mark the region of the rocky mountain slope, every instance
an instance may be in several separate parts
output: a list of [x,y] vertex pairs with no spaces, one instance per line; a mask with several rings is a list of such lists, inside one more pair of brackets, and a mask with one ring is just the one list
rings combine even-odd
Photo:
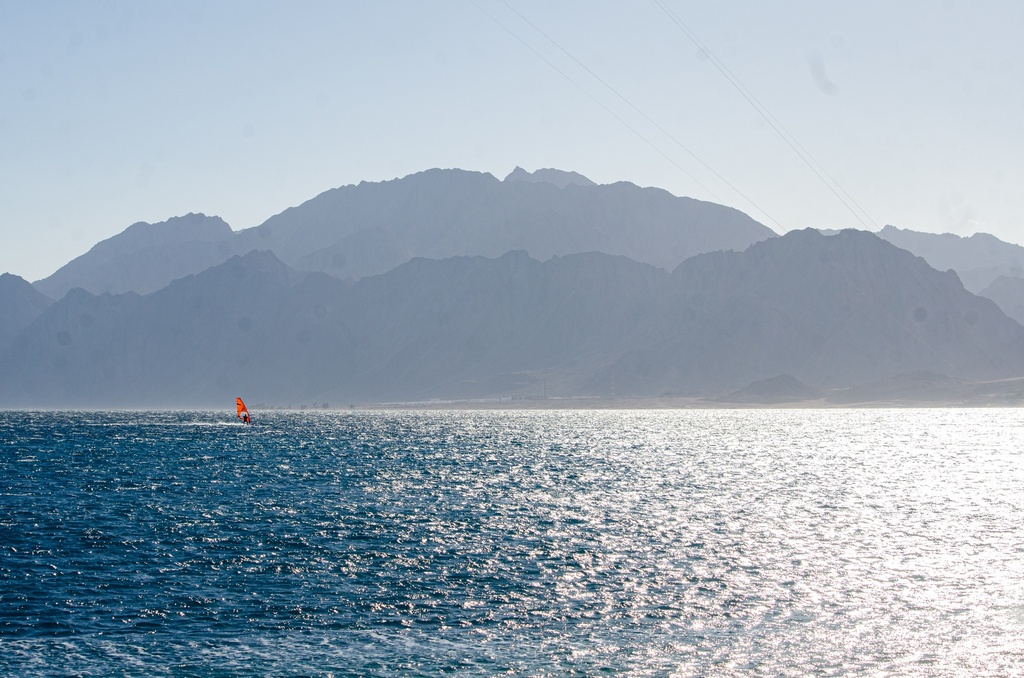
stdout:
[[145,294],[161,289],[175,279],[198,272],[224,261],[234,253],[231,241],[234,232],[222,219],[201,214],[190,214],[155,224],[141,222],[134,224],[118,235],[102,241],[46,278],[35,282],[35,288],[53,299],[61,299],[71,288],[80,287],[96,294],[110,293],[117,294],[130,291]]
[[270,252],[251,252],[150,294],[93,295],[78,289],[44,311],[0,353],[0,405],[172,407],[218,405],[242,393],[251,401],[283,405],[467,398],[681,394],[703,396],[725,395],[756,381],[787,374],[814,389],[844,388],[924,371],[962,381],[1024,374],[1024,330],[989,301],[966,292],[956,275],[936,271],[916,257],[868,233],[848,231],[829,237],[810,230],[756,243],[743,252],[717,252],[687,259],[672,272],[607,253],[576,254],[539,261],[518,250],[496,257],[416,258],[382,275],[346,282],[323,274],[294,271]]
[[36,285],[38,290],[57,299],[76,286],[95,294],[132,291],[147,295],[171,282],[255,249],[272,251],[281,261],[298,270],[319,271],[341,278],[359,278],[379,274],[415,257],[443,258],[478,255],[496,257],[512,250],[525,250],[536,259],[592,251],[623,256],[668,269],[694,254],[722,249],[741,249],[776,234],[737,210],[627,183],[597,185],[578,174],[547,169],[531,174],[518,168],[503,181],[485,173],[434,169],[391,181],[344,186],[326,192],[272,217],[258,227],[233,233],[220,218],[192,214],[157,224],[135,224],[120,234],[102,242]]
[[979,233],[966,237],[950,234],[934,234],[901,229],[887,225],[877,234],[882,238],[925,259],[936,270],[955,270],[968,290],[977,293],[986,288],[999,276],[1024,277],[1024,247],[1003,241],[987,233]]
[[0,275],[0,353],[45,310],[52,304],[53,300],[38,292],[30,283],[15,275],[5,273]]

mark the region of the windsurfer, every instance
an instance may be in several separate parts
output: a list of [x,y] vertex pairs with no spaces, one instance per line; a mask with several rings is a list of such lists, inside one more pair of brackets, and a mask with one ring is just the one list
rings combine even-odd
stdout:
[[237,417],[242,420],[243,424],[250,424],[250,416],[248,411],[243,401],[239,396],[236,400]]

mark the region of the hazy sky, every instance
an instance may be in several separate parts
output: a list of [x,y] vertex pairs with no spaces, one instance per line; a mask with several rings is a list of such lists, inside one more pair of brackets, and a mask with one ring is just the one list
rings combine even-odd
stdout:
[[[983,231],[1024,244],[1024,2],[959,0],[826,2],[814,0],[728,2],[496,0],[264,2],[0,1],[0,269],[36,280],[136,221],[154,222],[193,211],[221,216],[238,231],[338,185],[395,178],[433,167],[457,167],[504,176],[516,166],[575,170],[602,184],[622,180],[735,206],[779,232],[802,227],[897,227],[965,235]],[[665,9],[674,14],[820,164],[867,214],[858,220],[690,39]]]

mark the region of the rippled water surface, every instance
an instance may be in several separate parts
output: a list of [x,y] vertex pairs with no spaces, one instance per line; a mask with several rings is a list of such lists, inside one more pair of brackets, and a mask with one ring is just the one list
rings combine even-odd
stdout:
[[603,672],[641,675],[894,673],[903,675],[1010,674],[1024,672],[1024,418],[1018,410],[890,410],[343,413],[259,414],[255,426],[238,426],[220,412],[0,413],[0,675],[186,675],[595,674]]

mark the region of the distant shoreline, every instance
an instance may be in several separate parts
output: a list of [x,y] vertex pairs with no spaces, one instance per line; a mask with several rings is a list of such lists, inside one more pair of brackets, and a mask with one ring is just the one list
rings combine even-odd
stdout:
[[[588,411],[723,410],[825,410],[910,409],[1024,409],[1024,400],[981,402],[968,402],[921,400],[880,401],[849,403],[835,403],[819,400],[779,403],[729,403],[698,399],[669,398],[653,399],[624,399],[536,401],[497,401],[491,402],[463,401],[356,404],[345,406],[313,407],[251,407],[253,415],[257,421],[261,414],[284,413],[402,412],[458,411],[516,411],[523,412]],[[187,411],[217,412],[223,409],[209,406],[153,407],[2,407],[0,412],[173,412]]]
[[[942,387],[929,388],[925,387],[893,388],[891,383],[862,389],[829,392],[822,397],[809,399],[793,399],[789,396],[766,394],[762,399],[728,400],[729,396],[681,396],[677,395],[614,397],[512,397],[465,399],[434,399],[418,401],[354,402],[343,404],[314,403],[284,406],[261,402],[249,405],[252,412],[335,412],[358,411],[472,411],[645,410],[731,410],[752,409],[803,410],[811,409],[972,408],[1024,408],[1024,377],[986,382],[959,383]],[[0,411],[174,411],[189,410],[218,411],[223,408],[208,405],[139,407],[95,406],[1,407]]]
[[853,403],[834,403],[824,399],[777,403],[757,403],[723,402],[700,398],[681,398],[570,399],[551,400],[455,401],[411,403],[387,403],[358,405],[348,408],[329,408],[323,411],[360,410],[365,411],[376,410],[414,411],[441,410],[463,411],[476,410],[482,411],[493,410],[546,411],[569,410],[691,410],[766,409],[784,410],[815,409],[956,408],[1011,408],[1024,406],[1024,401],[1019,399],[1012,402],[974,402],[923,400],[883,400]]

